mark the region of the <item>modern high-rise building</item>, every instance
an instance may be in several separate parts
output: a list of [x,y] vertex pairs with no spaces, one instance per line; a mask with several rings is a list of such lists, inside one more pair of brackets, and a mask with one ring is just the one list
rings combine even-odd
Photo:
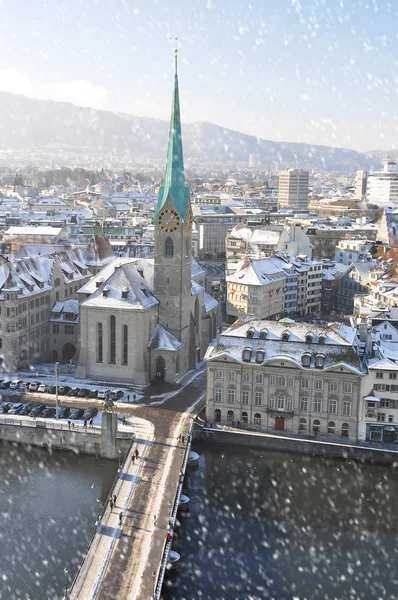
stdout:
[[388,158],[384,162],[383,171],[373,173],[368,175],[366,197],[368,203],[380,206],[389,206],[394,207],[398,206],[398,174],[395,161]]
[[280,207],[296,210],[307,210],[308,204],[309,172],[301,169],[291,169],[279,172],[279,178],[278,201]]
[[360,200],[364,200],[366,196],[368,172],[363,170],[359,170],[356,175],[355,184],[355,198]]

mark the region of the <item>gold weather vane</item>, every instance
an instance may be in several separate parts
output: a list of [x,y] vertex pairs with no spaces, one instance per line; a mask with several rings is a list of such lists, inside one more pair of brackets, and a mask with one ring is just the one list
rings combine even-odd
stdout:
[[[173,40],[178,41],[178,37],[177,36],[173,36],[173,37],[168,38],[171,40]],[[178,53],[178,48],[175,48],[174,52],[175,54],[176,57]]]

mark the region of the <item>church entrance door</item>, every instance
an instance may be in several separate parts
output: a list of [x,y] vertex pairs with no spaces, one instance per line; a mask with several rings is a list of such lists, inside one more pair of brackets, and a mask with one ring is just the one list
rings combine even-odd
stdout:
[[156,378],[159,379],[164,380],[165,376],[165,361],[162,357],[158,357],[156,360]]

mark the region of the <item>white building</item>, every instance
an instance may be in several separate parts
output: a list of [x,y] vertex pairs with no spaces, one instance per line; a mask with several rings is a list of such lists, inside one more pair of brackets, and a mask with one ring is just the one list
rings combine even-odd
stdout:
[[335,247],[335,261],[348,266],[348,265],[364,260],[371,260],[372,256],[370,252],[374,246],[374,242],[363,239],[341,239]]
[[209,347],[205,357],[208,369],[207,390],[207,418],[225,424],[238,424],[263,431],[286,431],[296,434],[308,434],[314,432],[324,435],[348,437],[355,440],[357,436],[357,421],[361,390],[360,383],[364,369],[358,356],[356,345],[357,337],[356,329],[342,325],[316,326],[303,323],[284,323],[262,320],[254,320],[243,322],[236,322],[228,329]]
[[279,171],[279,181],[278,198],[279,206],[285,208],[293,209],[298,211],[303,210],[307,210],[309,199],[309,172],[301,169],[289,169],[284,171]]
[[370,204],[374,204],[378,206],[389,206],[394,207],[398,205],[398,173],[396,167],[396,162],[387,158],[384,162],[384,167],[382,171],[369,174],[367,181],[366,201]]

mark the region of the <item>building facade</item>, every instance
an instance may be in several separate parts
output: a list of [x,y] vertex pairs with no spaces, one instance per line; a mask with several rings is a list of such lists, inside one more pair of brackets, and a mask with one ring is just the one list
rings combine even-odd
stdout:
[[285,431],[300,435],[317,434],[357,439],[358,408],[360,404],[361,380],[363,369],[356,350],[356,330],[345,326],[317,326],[300,323],[284,323],[262,320],[237,322],[222,334],[214,345],[210,345],[205,357],[208,370],[207,397],[207,418],[223,424],[245,426],[262,431]]
[[278,202],[280,207],[287,208],[299,211],[307,210],[309,199],[309,172],[301,169],[290,169],[279,172]]

